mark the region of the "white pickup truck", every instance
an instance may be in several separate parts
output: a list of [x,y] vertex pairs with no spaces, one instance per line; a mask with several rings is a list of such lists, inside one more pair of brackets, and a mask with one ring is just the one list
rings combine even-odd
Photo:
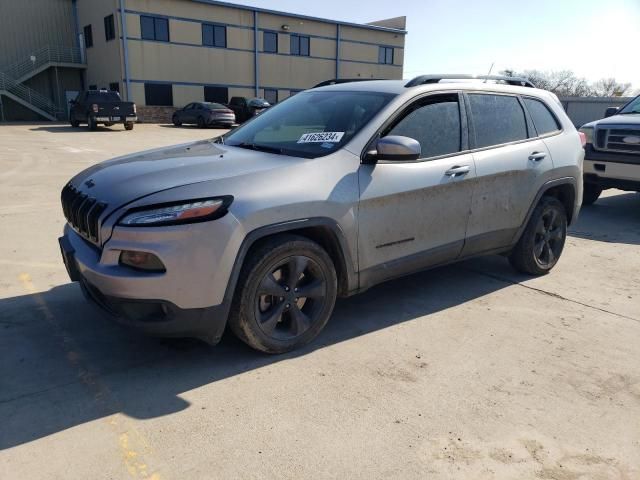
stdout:
[[607,109],[604,119],[591,122],[584,125],[579,130],[586,135],[587,141],[585,148],[584,171],[584,188],[583,205],[593,204],[598,198],[603,190],[609,188],[615,188],[628,191],[640,191],[640,95],[621,107],[611,107]]

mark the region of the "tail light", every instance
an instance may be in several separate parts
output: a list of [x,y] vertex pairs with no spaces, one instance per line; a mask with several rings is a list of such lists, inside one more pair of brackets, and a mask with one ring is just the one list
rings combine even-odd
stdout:
[[579,134],[582,146],[585,147],[587,142],[587,138],[585,133],[580,131],[577,133]]
[[94,113],[98,113],[99,109],[98,110],[98,105],[96,104],[92,104],[92,109]]
[[135,102],[133,105],[133,113],[136,114],[137,112],[137,108]]

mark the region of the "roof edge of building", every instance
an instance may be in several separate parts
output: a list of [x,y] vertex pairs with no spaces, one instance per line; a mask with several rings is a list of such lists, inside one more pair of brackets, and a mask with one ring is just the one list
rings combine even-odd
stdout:
[[329,19],[324,18],[292,13],[281,11],[232,3],[231,2],[216,0],[189,0],[194,2],[239,9],[261,13],[265,13],[303,19],[335,24],[353,27],[399,34],[407,34],[408,32],[404,29],[394,28],[386,26],[371,24],[362,24]]

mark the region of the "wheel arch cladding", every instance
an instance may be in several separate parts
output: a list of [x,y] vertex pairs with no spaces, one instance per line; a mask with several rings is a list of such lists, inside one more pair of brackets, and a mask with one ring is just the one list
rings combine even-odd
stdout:
[[552,186],[544,191],[542,196],[549,196],[557,198],[563,205],[567,216],[568,225],[572,223],[576,194],[575,186],[571,183],[567,182]]

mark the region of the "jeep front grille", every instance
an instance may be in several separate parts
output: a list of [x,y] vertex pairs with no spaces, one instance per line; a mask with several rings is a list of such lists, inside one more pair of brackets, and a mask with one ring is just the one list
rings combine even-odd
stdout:
[[82,193],[71,184],[67,184],[63,189],[61,195],[61,201],[64,215],[69,224],[83,237],[94,243],[98,243],[99,237],[99,218],[106,208],[106,204],[98,201],[94,198]]
[[627,128],[609,128],[611,129],[602,128],[598,129],[596,135],[596,148],[599,150],[604,150],[628,153],[640,153],[640,144],[636,143],[628,143],[623,140],[627,137],[640,137],[640,128],[637,129],[625,127]]

